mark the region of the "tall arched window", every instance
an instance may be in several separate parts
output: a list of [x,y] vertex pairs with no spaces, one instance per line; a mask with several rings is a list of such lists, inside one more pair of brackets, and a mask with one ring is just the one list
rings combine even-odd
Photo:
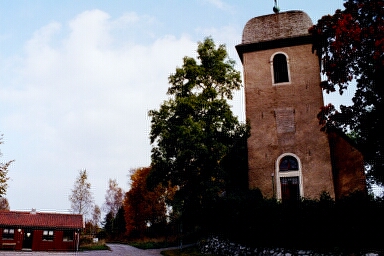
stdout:
[[277,199],[281,200],[284,202],[289,202],[301,200],[299,199],[304,196],[303,189],[301,169],[301,165],[299,159],[293,154],[283,154],[277,159],[276,164],[276,181],[277,195]]
[[289,72],[288,61],[287,56],[283,53],[276,53],[273,57],[272,62],[273,80],[273,84],[284,83],[289,82]]

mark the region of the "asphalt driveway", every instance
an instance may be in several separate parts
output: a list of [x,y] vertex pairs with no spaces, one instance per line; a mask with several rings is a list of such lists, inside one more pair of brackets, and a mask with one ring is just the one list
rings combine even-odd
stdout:
[[42,256],[47,255],[51,256],[55,255],[60,256],[72,255],[83,256],[81,255],[88,256],[145,256],[157,256],[161,255],[160,252],[165,249],[160,249],[142,250],[128,245],[118,244],[107,244],[111,250],[92,251],[80,252],[46,252],[24,251],[0,251],[0,255],[24,255],[26,256],[31,255],[36,256],[40,255]]

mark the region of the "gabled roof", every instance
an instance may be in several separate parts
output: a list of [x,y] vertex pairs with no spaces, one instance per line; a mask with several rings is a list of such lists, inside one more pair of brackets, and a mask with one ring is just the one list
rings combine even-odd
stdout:
[[50,213],[44,213],[32,211],[32,212],[6,211],[0,211],[0,226],[30,227],[31,228],[43,228],[66,229],[83,229],[83,219],[82,215],[78,214],[72,214]]

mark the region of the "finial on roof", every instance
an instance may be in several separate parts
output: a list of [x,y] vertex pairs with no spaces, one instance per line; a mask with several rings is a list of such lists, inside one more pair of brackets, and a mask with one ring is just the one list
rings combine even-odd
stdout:
[[274,0],[275,4],[273,8],[274,13],[276,14],[280,12],[280,9],[277,4],[277,0]]

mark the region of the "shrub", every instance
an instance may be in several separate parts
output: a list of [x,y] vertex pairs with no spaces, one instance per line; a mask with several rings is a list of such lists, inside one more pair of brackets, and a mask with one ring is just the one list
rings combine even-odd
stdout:
[[318,200],[304,199],[294,204],[285,204],[272,199],[264,199],[258,191],[250,191],[246,193],[228,195],[213,203],[205,222],[205,235],[215,234],[233,241],[253,247],[278,247],[312,249],[327,249],[331,250],[335,248],[350,249],[354,251],[364,248],[379,249],[383,247],[376,230],[383,230],[384,226],[384,199],[369,197],[362,193],[356,193],[342,199],[335,201],[326,193],[321,194]]

